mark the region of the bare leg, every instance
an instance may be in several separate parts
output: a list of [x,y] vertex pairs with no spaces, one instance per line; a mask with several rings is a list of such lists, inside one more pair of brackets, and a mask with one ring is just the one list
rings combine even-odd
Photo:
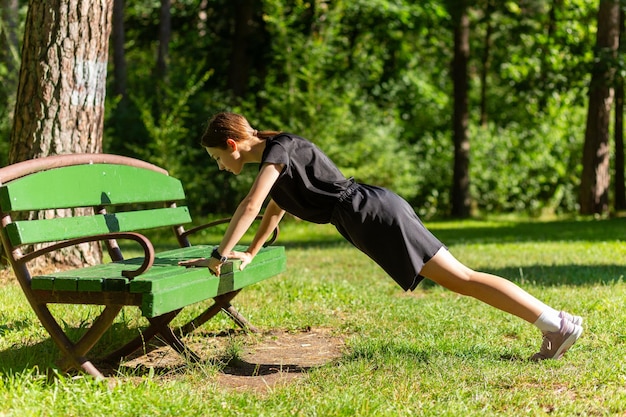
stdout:
[[464,265],[451,255],[447,249],[443,248],[422,267],[421,275],[456,293],[473,297],[494,307],[519,317],[531,323],[535,323],[543,311],[549,307],[510,281],[494,275],[475,271]]

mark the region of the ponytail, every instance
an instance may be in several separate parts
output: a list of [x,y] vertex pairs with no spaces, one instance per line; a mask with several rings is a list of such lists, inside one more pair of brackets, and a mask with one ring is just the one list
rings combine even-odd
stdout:
[[238,142],[246,139],[251,136],[254,136],[264,140],[281,133],[277,131],[258,131],[252,128],[246,118],[238,114],[226,112],[215,114],[209,121],[208,126],[201,138],[201,145],[206,148],[216,148],[227,149],[226,140],[231,139]]

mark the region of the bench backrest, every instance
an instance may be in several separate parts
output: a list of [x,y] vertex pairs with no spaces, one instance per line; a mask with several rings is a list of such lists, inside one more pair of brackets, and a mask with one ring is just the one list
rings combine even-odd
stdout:
[[[46,166],[29,168],[27,175],[6,181],[0,168],[0,207],[5,223],[7,214],[14,218],[4,226],[6,234],[13,247],[97,235],[114,232],[127,232],[167,226],[173,226],[189,223],[191,218],[187,207],[179,207],[174,203],[185,199],[185,194],[181,182],[161,169],[147,164],[136,166],[131,159],[115,158],[108,162],[104,155],[92,155],[99,163],[71,163],[50,168]],[[23,216],[13,216],[19,212],[81,208],[94,207],[97,211],[92,215],[86,215],[67,217],[59,216],[43,219],[23,220]],[[98,213],[100,207],[107,212]],[[143,205],[137,210],[137,204]]]

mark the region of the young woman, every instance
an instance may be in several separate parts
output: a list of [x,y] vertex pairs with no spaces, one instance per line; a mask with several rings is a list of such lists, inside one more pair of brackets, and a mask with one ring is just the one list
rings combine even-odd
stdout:
[[[531,360],[558,359],[572,346],[582,333],[582,318],[549,307],[513,283],[500,277],[472,270],[454,258],[443,244],[426,229],[410,205],[396,194],[386,189],[359,183],[345,177],[328,157],[312,143],[296,135],[275,131],[256,131],[243,116],[232,113],[219,113],[212,118],[200,142],[221,169],[238,175],[246,163],[260,163],[257,177],[248,194],[239,205],[220,244],[207,259],[198,259],[184,263],[188,266],[207,266],[215,275],[220,275],[220,266],[230,257],[241,258],[241,269],[248,265],[286,212],[305,220],[317,223],[332,223],[346,239],[376,262],[406,291],[414,289],[423,278],[427,278],[454,292],[470,296],[534,324],[544,334],[540,351],[532,356]],[[271,197],[258,230],[246,252],[233,252],[234,247],[251,225],[268,196]]]

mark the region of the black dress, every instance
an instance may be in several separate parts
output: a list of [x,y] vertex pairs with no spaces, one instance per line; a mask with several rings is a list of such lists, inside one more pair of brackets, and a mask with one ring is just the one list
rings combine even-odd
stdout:
[[296,135],[283,133],[267,140],[261,163],[277,163],[285,166],[269,195],[282,209],[301,219],[316,223],[332,223],[346,239],[376,262],[405,290],[413,290],[423,278],[419,274],[424,264],[444,245],[426,229],[412,207],[402,198],[388,189],[359,183],[345,177],[328,157],[312,143]]

